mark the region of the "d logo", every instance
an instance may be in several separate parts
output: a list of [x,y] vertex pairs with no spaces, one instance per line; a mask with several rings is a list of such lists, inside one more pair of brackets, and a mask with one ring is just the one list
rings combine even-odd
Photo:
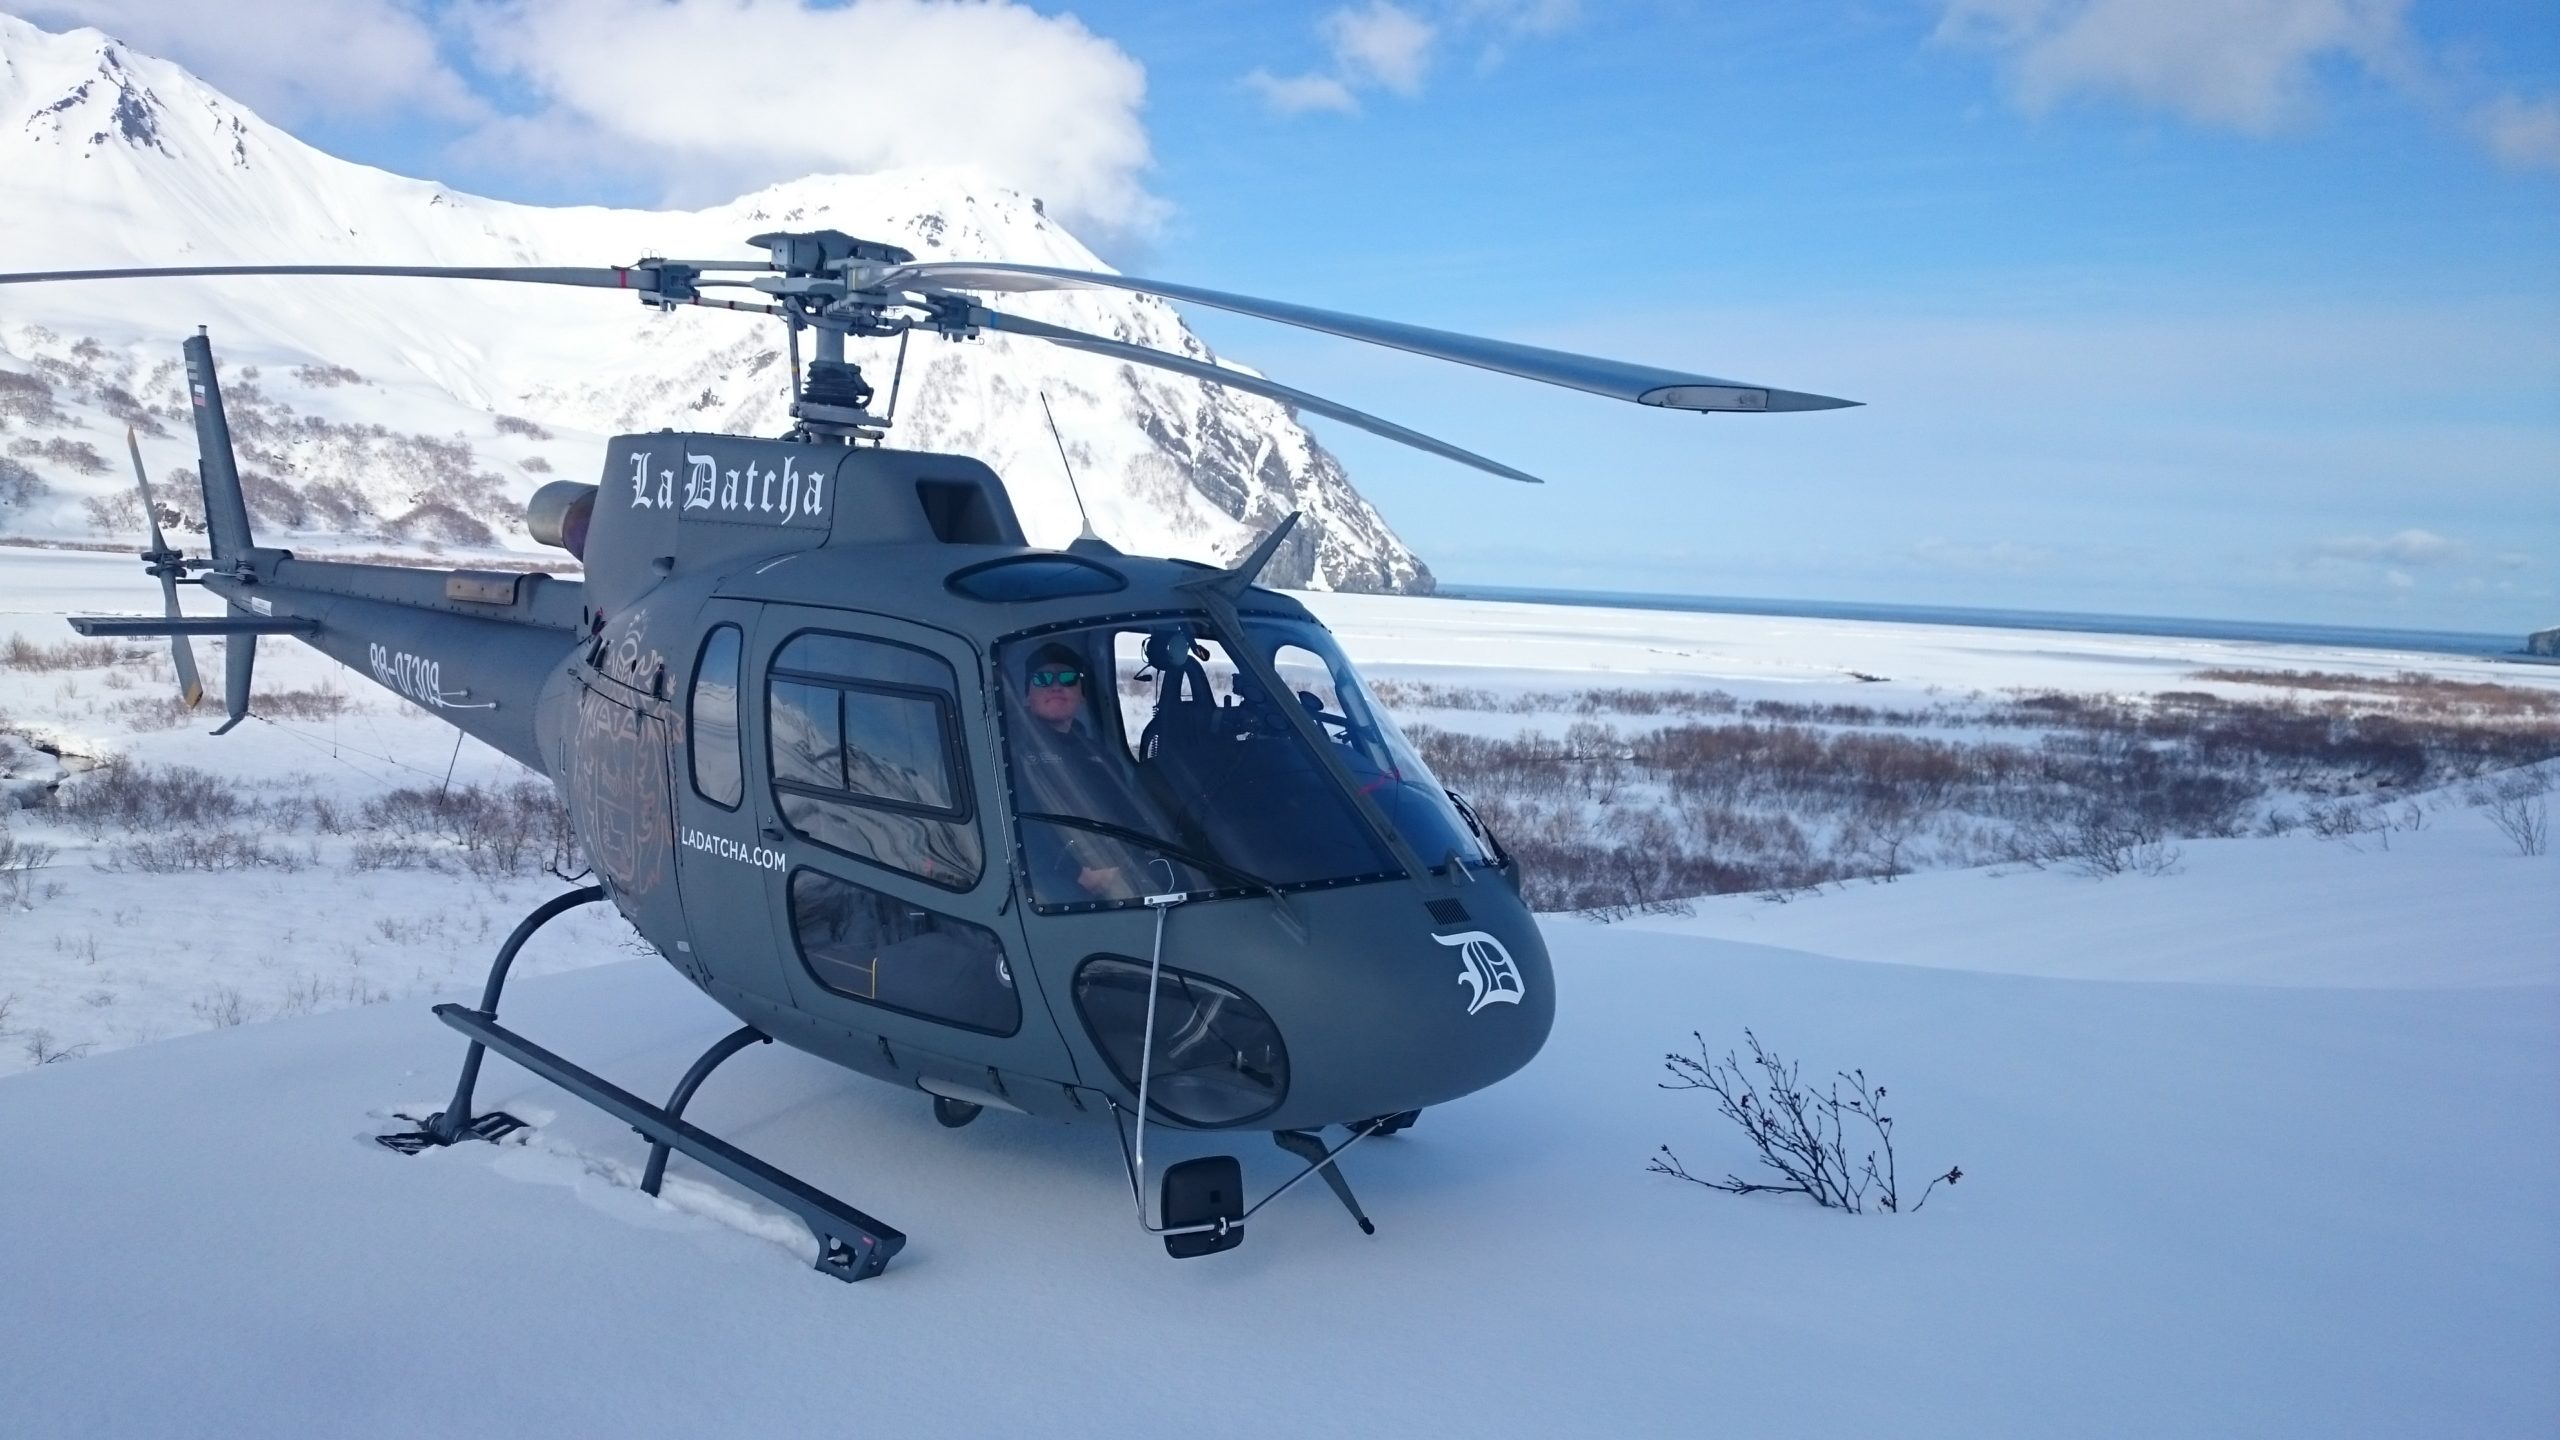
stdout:
[[1452,935],[1432,935],[1435,943],[1459,949],[1463,965],[1457,980],[1472,990],[1466,1012],[1471,1016],[1490,1004],[1504,1003],[1517,1004],[1525,997],[1522,979],[1515,961],[1499,940],[1486,932],[1475,931]]

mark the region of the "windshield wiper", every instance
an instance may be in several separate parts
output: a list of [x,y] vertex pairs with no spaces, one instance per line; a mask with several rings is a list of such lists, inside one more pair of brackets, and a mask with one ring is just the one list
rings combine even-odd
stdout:
[[1178,844],[1134,829],[1083,817],[1044,812],[1019,812],[1018,820],[1058,824],[1102,834],[1150,849],[1157,850],[1197,869],[1224,876],[1248,888],[1266,893],[1286,907],[1287,900],[1276,884],[1225,862],[1201,854]]

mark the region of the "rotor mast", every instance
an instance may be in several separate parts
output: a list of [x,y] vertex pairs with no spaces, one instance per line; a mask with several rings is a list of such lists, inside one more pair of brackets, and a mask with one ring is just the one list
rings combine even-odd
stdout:
[[[847,275],[875,274],[884,268],[914,263],[913,253],[896,246],[860,239],[832,229],[806,232],[771,232],[751,237],[749,243],[765,249],[775,272],[743,282],[774,296],[791,332],[794,352],[792,414],[797,424],[789,438],[805,442],[848,444],[881,441],[892,417],[871,411],[875,390],[845,353],[846,336],[904,336],[910,322],[888,315],[889,296],[861,291]],[[805,327],[814,333],[813,355],[804,373],[796,363],[798,332]]]

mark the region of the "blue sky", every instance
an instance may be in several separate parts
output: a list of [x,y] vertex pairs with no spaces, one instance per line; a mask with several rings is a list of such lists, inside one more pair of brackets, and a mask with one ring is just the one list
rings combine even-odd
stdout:
[[[1866,400],[1857,412],[1711,418],[1655,413],[1203,313],[1192,318],[1214,345],[1278,376],[1550,477],[1520,488],[1319,423],[1363,489],[1447,581],[2215,616],[2510,631],[2560,623],[2560,9],[2543,0],[1876,0],[1767,6],[1711,0],[1369,0],[1349,6],[1116,0],[1065,8],[877,3],[811,14],[795,0],[546,0],[438,9],[340,0],[329,23],[347,28],[338,89],[264,61],[170,5],[126,0],[34,8],[38,21],[88,20],[187,63],[312,141],[349,157],[525,201],[695,202],[817,164],[929,163],[958,151],[1045,195],[1123,269]],[[577,37],[670,28],[679,12],[737,37],[715,60],[696,30],[667,63],[617,70]],[[866,75],[899,74],[895,114],[862,111]],[[808,93],[805,126],[771,96]]]

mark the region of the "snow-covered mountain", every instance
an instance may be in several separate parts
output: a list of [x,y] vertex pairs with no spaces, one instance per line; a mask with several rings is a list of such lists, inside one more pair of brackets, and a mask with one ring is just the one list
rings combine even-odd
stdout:
[[[137,423],[156,477],[194,461],[178,384],[177,341],[201,323],[214,334],[261,532],[282,541],[520,545],[520,499],[543,479],[591,474],[609,434],[658,426],[773,434],[788,426],[780,332],[767,321],[701,310],[662,314],[601,294],[481,283],[223,279],[16,287],[0,293],[0,534],[128,538],[134,515],[116,432]],[[742,241],[761,230],[832,228],[907,247],[923,258],[979,258],[1105,269],[1032,198],[957,172],[805,177],[693,213],[537,207],[491,200],[335,159],[268,124],[183,69],[87,29],[55,34],[0,14],[0,271],[192,263],[613,264],[648,256],[751,256]],[[1286,406],[1024,340],[995,335],[961,345],[923,336],[908,351],[896,443],[978,455],[1001,474],[1034,541],[1063,545],[1080,523],[1039,403],[1047,395],[1097,530],[1122,548],[1214,561],[1232,557],[1289,510],[1307,516],[1273,574],[1307,588],[1428,590],[1431,577]],[[1210,353],[1163,301],[1111,293],[1019,296],[1008,307],[1056,323],[1197,358]],[[886,400],[895,342],[849,345]],[[160,498],[186,510],[183,485]]]

